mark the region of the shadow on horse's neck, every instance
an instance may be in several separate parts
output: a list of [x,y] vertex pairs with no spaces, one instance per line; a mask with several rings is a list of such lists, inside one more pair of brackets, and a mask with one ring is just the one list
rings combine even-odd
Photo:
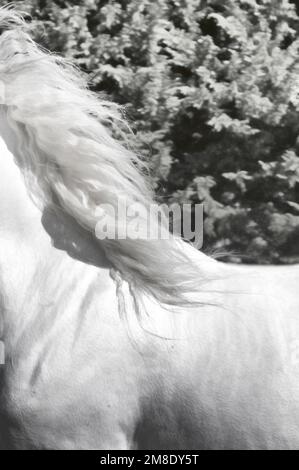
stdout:
[[58,206],[52,205],[47,205],[43,212],[41,221],[45,230],[51,238],[53,246],[57,249],[66,252],[69,256],[86,264],[89,264],[101,268],[109,269],[111,266],[106,258],[104,253],[94,235],[79,225],[75,219],[66,213]]
[[[83,228],[77,223],[75,219],[67,214],[58,206],[54,204],[45,207],[41,216],[41,221],[43,228],[51,238],[53,246],[57,249],[66,252],[69,256],[86,264],[93,265],[100,268],[111,268],[99,244],[94,235]],[[16,154],[17,141],[16,136],[8,124],[5,116],[4,109],[0,108],[0,136],[4,141],[9,151],[14,155]],[[26,202],[23,197],[22,208],[26,208]],[[28,205],[33,203],[31,202],[28,195]],[[25,209],[20,212],[24,213]],[[38,226],[36,231],[39,232]]]

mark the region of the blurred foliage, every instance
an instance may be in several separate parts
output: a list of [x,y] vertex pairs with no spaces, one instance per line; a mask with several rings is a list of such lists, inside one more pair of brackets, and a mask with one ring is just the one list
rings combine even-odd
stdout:
[[299,260],[299,155],[299,19],[294,5],[286,0],[96,0],[69,1],[26,0],[22,7],[33,17],[36,40],[50,50],[58,52],[71,59],[90,75],[90,84],[95,91],[107,93],[114,100],[124,105],[137,137],[136,145],[139,152],[149,156],[156,183],[159,201],[205,203],[205,249],[231,252],[227,259],[246,262],[271,263],[294,262]]

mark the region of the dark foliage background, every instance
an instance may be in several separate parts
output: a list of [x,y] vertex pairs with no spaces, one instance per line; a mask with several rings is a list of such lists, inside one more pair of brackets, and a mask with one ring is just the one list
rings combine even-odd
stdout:
[[286,263],[299,262],[299,18],[296,12],[296,5],[286,0],[98,0],[66,1],[31,0],[17,3],[33,17],[36,40],[49,49],[70,58],[90,75],[90,83],[94,90],[107,93],[114,100],[124,105],[136,136],[136,148],[150,159],[159,199],[164,202],[205,202],[205,249],[227,250],[234,253],[226,258],[237,262]]

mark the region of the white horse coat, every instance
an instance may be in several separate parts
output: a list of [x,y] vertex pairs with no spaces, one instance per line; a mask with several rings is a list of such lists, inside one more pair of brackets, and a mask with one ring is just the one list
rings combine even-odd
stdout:
[[[103,123],[112,119],[111,105],[99,103],[85,91],[80,79],[54,58],[38,50],[27,35],[23,19],[9,10],[0,10],[0,92],[0,177],[0,335],[5,344],[6,362],[1,368],[0,445],[3,449],[268,449],[299,449],[299,302],[298,293],[299,267],[249,267],[222,265],[182,243],[169,244],[169,252],[161,245],[126,241],[112,244],[98,243],[91,234],[95,220],[91,212],[99,199],[115,202],[115,195],[127,191],[132,200],[151,201],[145,193],[143,180],[127,154],[106,133]],[[39,206],[33,203],[22,175],[35,173],[60,201],[58,209],[50,203]],[[189,288],[195,299],[183,307]],[[140,279],[135,295],[130,281]],[[176,307],[166,309],[163,300]],[[179,264],[182,258],[190,262]]]
[[[203,298],[207,301],[219,302],[219,307],[203,307],[179,314],[166,311],[153,302],[148,304],[149,317],[142,321],[145,332],[138,322],[129,295],[124,299],[130,306],[127,318],[120,318],[114,280],[110,276],[106,262],[86,233],[71,220],[50,212],[44,217],[30,200],[18,169],[2,139],[0,153],[1,187],[0,267],[1,312],[6,353],[6,365],[2,367],[1,440],[3,448],[32,449],[92,449],[169,448],[173,449],[274,448],[299,448],[299,362],[297,353],[299,334],[298,267],[243,267],[225,266],[196,252],[192,253],[204,267],[209,276],[213,273],[221,280],[208,282]],[[46,231],[47,224],[51,226],[51,235]]]

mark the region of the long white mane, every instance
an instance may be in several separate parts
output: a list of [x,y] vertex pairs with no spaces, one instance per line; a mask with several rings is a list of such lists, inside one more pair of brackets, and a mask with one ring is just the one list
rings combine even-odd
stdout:
[[[30,27],[13,8],[0,8],[0,97],[1,107],[15,136],[17,147],[15,156],[28,184],[28,188],[41,205],[57,200],[62,208],[88,230],[94,232],[97,221],[97,208],[104,203],[117,205],[118,198],[122,198],[129,204],[139,202],[147,211],[153,200],[153,194],[146,174],[144,162],[112,136],[111,128],[122,130],[123,119],[118,107],[109,101],[101,100],[87,88],[87,80],[79,71],[63,59],[43,50],[30,37]],[[184,244],[173,237],[167,240],[104,239],[99,242],[112,266],[134,288],[152,296],[161,303],[178,306],[192,304],[189,294],[198,292],[203,278],[199,267],[186,253]],[[194,260],[197,254],[194,249]]]

